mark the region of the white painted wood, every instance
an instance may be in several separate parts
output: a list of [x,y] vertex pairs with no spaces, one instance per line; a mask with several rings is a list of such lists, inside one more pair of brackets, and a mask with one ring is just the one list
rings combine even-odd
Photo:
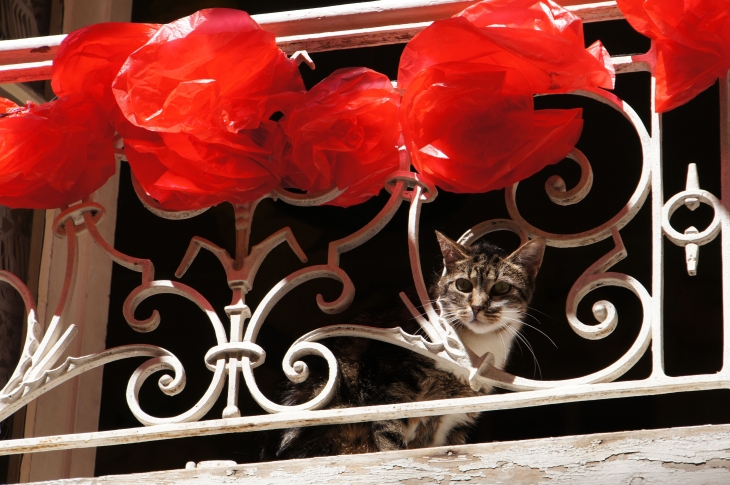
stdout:
[[22,105],[29,101],[31,101],[37,104],[41,104],[46,101],[40,94],[31,89],[27,85],[21,84],[0,84],[0,95],[16,102],[17,104]]
[[127,21],[131,20],[133,0],[64,0],[63,32],[68,33],[88,25],[106,21]]
[[[252,16],[265,28],[275,33],[280,47],[289,54],[302,50],[313,52],[401,43],[405,43],[435,20],[448,17],[458,12],[476,0],[381,0],[372,2],[259,15]],[[0,83],[50,79],[50,63],[40,63],[53,59],[63,36],[50,36],[38,38],[0,42]],[[63,23],[65,27],[76,29],[88,24],[89,15],[110,12],[124,11],[131,0],[75,0],[66,4],[67,12],[78,13],[80,19]],[[623,18],[615,1],[589,3],[578,0],[569,0],[562,3],[586,22],[613,20]]]
[[[102,352],[106,347],[106,331],[111,280],[112,261],[93,243],[88,235],[82,235],[79,240],[78,254],[77,285],[68,316],[78,330],[78,335],[66,350],[65,355],[77,356]],[[25,437],[44,436],[51,434],[97,431],[101,396],[102,368],[96,368],[36,399],[26,408]],[[39,321],[44,324],[50,323],[65,273],[66,241],[54,236],[53,225],[55,211],[47,211],[38,295]],[[23,456],[20,472],[20,482],[94,475],[95,448],[52,453]],[[129,21],[131,17],[132,0],[65,0],[63,14],[63,31],[68,32],[90,24],[106,21]],[[115,229],[119,176],[118,172],[92,197],[106,207],[106,222],[98,227],[105,239],[113,245]],[[55,55],[55,49],[36,45],[31,38],[13,42],[25,43],[29,53],[47,56]],[[59,35],[51,38],[59,42],[65,36]],[[47,70],[50,61],[42,63]]]
[[693,484],[717,485],[730,483],[730,425],[622,432],[511,442],[493,443],[274,462],[236,465],[229,462],[189,463],[187,469],[150,473],[48,482],[60,485],[168,485],[236,484],[257,485],[289,485],[294,483],[324,485],[347,484],[412,484],[416,483],[453,484],[457,483],[526,485],[531,484],[613,485],[617,484],[640,485]]
[[[730,124],[730,73],[725,78],[719,80],[720,94],[720,118],[721,172],[722,190],[721,194],[722,202],[722,211],[724,215],[722,222],[721,251],[724,256],[722,265],[723,289],[723,324],[725,329],[730,328],[730,292],[726,285],[730,280],[730,261],[726,258],[730,253]],[[723,335],[723,365],[722,372],[730,371],[730,332],[725,331]]]
[[[43,237],[45,222],[45,210],[39,209],[35,209],[33,213],[31,240],[28,265],[28,275],[27,286],[33,299],[37,301],[43,245]],[[17,412],[13,415],[12,434],[11,439],[19,439],[23,438],[25,430],[25,419],[27,409],[24,408]],[[19,482],[21,463],[23,455],[16,455],[9,458],[7,479],[11,483]],[[25,341],[27,329],[23,330],[22,341]]]
[[[87,234],[79,237],[79,264],[75,294],[69,314],[69,321],[75,323],[79,333],[66,351],[66,355],[85,355],[103,351],[106,347],[106,329],[112,262],[95,245]],[[25,429],[25,437],[42,436],[61,433],[91,432],[97,430],[101,393],[102,368],[86,373],[38,398],[27,406]],[[66,241],[54,236],[52,226],[56,211],[47,211],[41,267],[38,301],[39,322],[48,323],[58,300],[65,272],[66,250]],[[34,481],[55,478],[93,475],[95,459],[95,449],[91,448],[87,450],[75,450],[56,453],[25,455],[21,467],[21,481]],[[95,195],[107,209],[106,220],[98,228],[109,241],[113,241],[116,217],[116,203],[118,191],[118,174],[110,179]]]

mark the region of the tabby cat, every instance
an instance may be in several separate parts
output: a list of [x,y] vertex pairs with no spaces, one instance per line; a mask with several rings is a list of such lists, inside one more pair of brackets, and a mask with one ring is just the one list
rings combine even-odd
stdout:
[[[468,248],[436,232],[444,260],[444,269],[439,280],[430,290],[442,317],[453,326],[464,343],[480,356],[490,351],[495,357],[495,366],[503,368],[507,361],[512,344],[522,326],[522,319],[533,294],[536,276],[542,261],[545,245],[542,239],[531,240],[509,255],[495,245],[480,241]],[[327,344],[338,360],[340,376],[330,408],[363,406],[476,396],[490,393],[489,387],[474,392],[466,381],[439,367],[434,361],[397,346],[373,340],[353,338],[329,339]],[[262,453],[262,459],[283,459],[383,451],[436,446],[464,444],[469,430],[474,426],[478,413],[471,413],[359,423],[287,429],[271,433]],[[319,394],[325,383],[326,372],[320,359],[311,359],[311,377],[301,384],[288,383],[283,395],[283,404],[294,405],[308,401]],[[381,327],[401,326],[407,331],[415,332],[413,317],[386,315],[371,316],[358,323]]]

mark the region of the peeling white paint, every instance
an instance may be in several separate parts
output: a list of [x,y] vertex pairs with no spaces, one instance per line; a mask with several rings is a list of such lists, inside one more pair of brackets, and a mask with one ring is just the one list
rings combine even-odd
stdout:
[[661,485],[730,484],[730,425],[704,427],[641,431],[499,443],[495,443],[310,459],[188,470],[179,470],[122,476],[62,480],[51,483],[59,485],[239,485],[370,485],[428,484],[443,485],[488,484],[501,485],[541,484],[550,485]]

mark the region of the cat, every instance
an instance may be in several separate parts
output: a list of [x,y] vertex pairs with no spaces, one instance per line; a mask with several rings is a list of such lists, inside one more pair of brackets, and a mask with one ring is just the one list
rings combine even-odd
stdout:
[[[480,240],[468,248],[436,231],[436,235],[443,255],[444,268],[440,278],[430,291],[437,304],[440,316],[453,326],[462,341],[479,356],[489,352],[495,356],[495,366],[501,369],[506,365],[512,344],[522,326],[522,319],[534,292],[536,276],[542,262],[545,246],[544,239],[533,239],[509,255],[495,245]],[[473,391],[467,381],[439,367],[434,361],[397,346],[373,340],[353,338],[336,338],[326,342],[337,358],[340,373],[335,394],[328,407],[336,408],[478,396],[491,393],[490,387]],[[373,452],[437,446],[465,444],[468,433],[475,425],[479,413],[470,413],[347,424],[285,429],[270,433],[261,455],[262,459],[285,459]],[[282,397],[285,405],[293,405],[308,401],[320,392],[325,383],[326,371],[320,359],[311,359],[311,376],[301,384],[288,383]],[[381,327],[399,326],[412,333],[416,324],[410,316],[382,314],[376,318],[369,316],[357,323]]]

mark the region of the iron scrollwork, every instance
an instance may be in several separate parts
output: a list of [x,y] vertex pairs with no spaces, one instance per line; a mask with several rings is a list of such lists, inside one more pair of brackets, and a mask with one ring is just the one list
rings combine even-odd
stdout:
[[[564,248],[583,246],[612,238],[615,247],[584,271],[567,295],[566,314],[570,327],[581,337],[591,340],[605,338],[619,325],[615,305],[602,299],[592,306],[598,325],[586,325],[576,316],[579,303],[596,288],[609,285],[628,289],[639,298],[644,313],[638,335],[629,350],[608,367],[579,378],[553,381],[527,379],[496,368],[491,354],[478,356],[461,341],[453,328],[440,318],[428,295],[420,266],[418,239],[421,208],[436,199],[438,190],[411,171],[407,153],[402,149],[400,167],[384,184],[391,196],[377,215],[357,232],[329,244],[327,264],[308,266],[285,277],[270,289],[253,313],[245,302],[263,260],[278,245],[286,243],[302,262],[308,261],[290,228],[284,228],[253,247],[249,247],[249,236],[257,201],[235,206],[236,249],[233,255],[200,236],[192,239],[175,275],[182,278],[201,250],[211,251],[222,264],[233,296],[225,310],[230,321],[230,337],[211,304],[198,291],[178,281],[156,280],[153,262],[121,254],[103,239],[96,226],[104,220],[105,208],[88,200],[63,210],[55,219],[54,233],[67,242],[67,267],[61,299],[44,334],[29,290],[18,277],[0,270],[0,280],[10,284],[22,298],[26,309],[26,339],[17,369],[0,393],[0,420],[43,393],[81,373],[116,360],[139,356],[150,357],[135,370],[127,385],[127,402],[134,415],[145,425],[173,424],[198,421],[210,410],[228,383],[227,405],[223,412],[223,418],[239,418],[238,397],[242,381],[257,403],[270,414],[323,409],[333,396],[338,373],[336,358],[322,341],[330,337],[351,336],[374,339],[403,347],[433,359],[470,382],[473,388],[492,386],[514,391],[537,391],[540,400],[562,399],[564,389],[589,392],[595,385],[614,381],[632,368],[654,340],[661,339],[661,301],[632,276],[609,270],[627,255],[620,233],[654,192],[651,201],[660,246],[663,234],[673,243],[688,248],[688,261],[696,265],[699,247],[717,237],[728,218],[722,200],[700,188],[695,168],[690,167],[686,190],[662,201],[658,114],[653,116],[651,134],[631,107],[612,96],[576,92],[617,109],[635,128],[643,151],[642,167],[637,187],[625,205],[611,219],[592,229],[574,234],[554,234],[528,223],[517,208],[517,184],[504,190],[510,219],[493,219],[472,227],[458,240],[465,246],[494,231],[512,231],[524,242],[533,237],[543,237],[549,246]],[[331,302],[318,295],[317,304],[324,313],[340,313],[353,302],[355,288],[346,271],[340,267],[340,255],[361,246],[386,226],[403,203],[409,205],[408,240],[412,273],[423,314],[401,293],[402,300],[419,324],[425,336],[410,334],[400,328],[379,329],[355,325],[338,325],[319,328],[297,339],[284,355],[283,372],[294,383],[308,379],[309,371],[301,357],[312,354],[326,359],[329,376],[320,394],[307,403],[291,407],[272,402],[259,390],[253,370],[265,362],[266,351],[255,341],[271,310],[291,289],[317,278],[333,279],[343,285],[340,295]],[[157,385],[166,395],[175,395],[185,387],[185,370],[176,356],[165,349],[150,345],[119,346],[97,354],[58,361],[76,334],[74,325],[64,326],[76,274],[78,238],[85,233],[115,262],[141,274],[140,283],[126,298],[122,311],[129,326],[139,332],[152,332],[161,322],[156,309],[148,318],[136,319],[135,310],[148,297],[165,292],[191,300],[208,317],[217,342],[205,355],[205,366],[214,373],[209,387],[194,406],[176,417],[160,418],[147,414],[139,403],[139,390],[148,377],[163,371]],[[593,173],[587,157],[576,148],[569,156],[581,169],[580,181],[570,190],[559,176],[549,178],[544,186],[552,202],[562,206],[580,203],[593,187]],[[675,210],[683,204],[693,208],[702,202],[715,208],[715,218],[706,230],[677,232],[668,221]],[[265,197],[291,204],[305,206],[318,205],[337,197],[342,191],[334,188],[315,194],[294,194],[280,188]],[[201,211],[172,213],[164,210],[132,180],[139,199],[154,214],[172,220],[197,216]],[[634,391],[644,393],[647,385],[665,385],[671,380],[655,368],[652,382]],[[506,398],[499,396],[483,396],[484,403]],[[725,384],[719,376],[713,385],[720,387]],[[727,104],[727,82],[722,91]],[[726,107],[722,123],[728,124]]]

